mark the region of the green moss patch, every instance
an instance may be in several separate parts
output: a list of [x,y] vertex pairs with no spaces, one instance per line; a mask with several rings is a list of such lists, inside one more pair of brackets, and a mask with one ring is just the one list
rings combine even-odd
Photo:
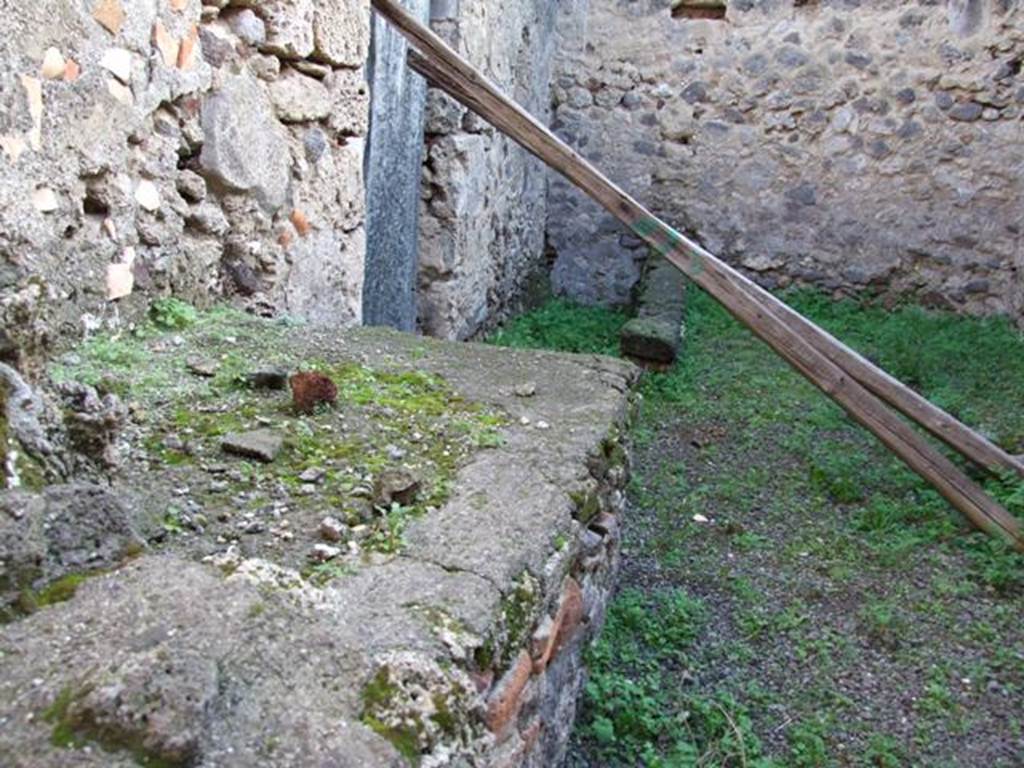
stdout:
[[[140,483],[166,482],[171,489],[185,483],[205,510],[199,523],[182,514],[178,504],[157,516],[169,541],[178,546],[201,528],[204,536],[235,538],[244,515],[265,516],[269,508],[285,509],[295,538],[277,537],[265,554],[281,564],[302,568],[320,584],[346,569],[309,567],[307,557],[321,519],[329,515],[347,524],[360,552],[398,552],[407,523],[446,502],[456,473],[475,451],[499,445],[504,415],[461,397],[444,379],[428,372],[325,359],[294,327],[294,323],[264,320],[226,309],[193,314],[168,305],[148,325],[116,337],[96,337],[62,359],[50,372],[55,381],[77,380],[117,394],[132,403],[141,423],[137,436]],[[247,374],[266,368],[319,372],[331,378],[338,390],[337,404],[305,415],[294,412],[289,391],[257,389],[247,385]],[[261,464],[225,454],[220,444],[226,435],[257,430],[273,430],[284,439],[284,449],[272,463]],[[381,504],[375,497],[375,480],[387,471],[410,472],[421,485],[414,499],[401,504]],[[193,361],[198,355],[213,368],[212,376],[195,375]]]
[[43,720],[52,726],[51,742],[54,746],[70,750],[75,750],[94,744],[107,753],[127,752],[136,764],[145,768],[182,768],[189,761],[171,760],[152,754],[142,746],[134,741],[115,738],[109,734],[96,730],[87,723],[79,722],[73,710],[75,703],[90,693],[90,688],[67,686],[60,691],[52,704],[42,714]]

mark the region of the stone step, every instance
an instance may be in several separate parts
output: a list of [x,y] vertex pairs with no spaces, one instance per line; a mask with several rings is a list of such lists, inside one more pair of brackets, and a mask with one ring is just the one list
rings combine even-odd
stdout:
[[[0,626],[0,763],[11,768],[126,768],[139,764],[270,767],[439,765],[546,766],[562,763],[584,677],[582,649],[599,630],[616,569],[628,458],[623,442],[637,368],[618,360],[432,341],[381,329],[323,332],[252,320],[238,328],[182,332],[184,345],[154,343],[150,368],[180,372],[180,378],[144,406],[148,415],[126,435],[132,445],[105,502],[149,544],[123,565],[109,557],[94,570],[85,547],[69,598]],[[375,417],[382,450],[366,459],[377,480],[392,466],[420,473],[425,493],[434,487],[423,471],[424,444],[455,452],[461,425],[475,413],[499,422],[487,442],[461,458],[443,500],[409,518],[394,547],[374,545],[357,532],[368,524],[381,534],[379,506],[367,524],[354,524],[346,495],[347,467],[364,459],[329,460],[333,445],[346,446]],[[184,361],[198,349],[219,359],[214,339],[226,337],[238,359],[295,370],[308,360],[338,379],[338,405],[302,415],[291,410],[287,393],[238,385],[225,391],[190,373]],[[30,561],[15,551],[26,540],[44,553],[64,545],[43,527],[54,510],[95,508],[96,486],[70,486],[0,505],[0,560],[14,564]],[[285,436],[280,452],[263,464],[223,452],[221,428],[159,438],[163,407],[175,420],[227,418],[233,431],[260,424]],[[456,415],[416,422],[413,442],[400,441],[412,417],[395,398],[408,396],[428,410],[441,401],[423,399],[436,389]],[[19,579],[42,595],[38,569],[27,568]],[[66,558],[42,565],[55,577],[75,565]],[[368,402],[361,388],[383,381],[380,402]],[[296,459],[304,450],[318,462],[315,471]],[[70,511],[61,518],[64,529],[78,525]],[[261,488],[269,497],[239,506]]]
[[651,255],[642,281],[638,303],[637,316],[624,325],[620,334],[620,347],[623,355],[645,365],[670,366],[677,358],[682,340],[686,282],[684,276],[661,255]]

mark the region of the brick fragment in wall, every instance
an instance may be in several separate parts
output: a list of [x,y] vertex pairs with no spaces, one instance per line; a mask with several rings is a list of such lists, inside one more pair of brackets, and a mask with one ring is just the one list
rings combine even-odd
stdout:
[[[203,306],[220,293],[237,296],[219,264],[234,239],[246,243],[242,259],[229,259],[253,272],[241,292],[259,294],[265,310],[305,314],[301,301],[315,302],[309,313],[326,322],[352,322],[360,316],[362,224],[362,141],[351,142],[336,159],[310,161],[301,142],[293,142],[269,107],[267,83],[252,74],[257,62],[275,62],[272,80],[279,76],[280,59],[258,53],[261,33],[269,34],[260,9],[233,7],[228,13],[194,0],[152,3],[141,0],[90,0],[63,14],[48,13],[46,3],[17,3],[0,21],[0,31],[12,42],[10,55],[37,62],[31,69],[6,63],[30,79],[7,111],[13,131],[0,125],[0,232],[24,244],[16,267],[0,267],[0,305],[26,280],[41,279],[52,288],[53,304],[39,310],[50,339],[59,340],[138,319],[155,293],[170,293]],[[331,175],[322,196],[334,198],[335,214],[315,219],[333,234],[292,255],[297,259],[324,254],[351,285],[331,279],[321,291],[302,286],[302,279],[321,279],[303,265],[289,265],[273,216],[293,195],[315,185],[311,172],[292,183],[294,165],[309,163]],[[329,90],[329,113],[337,128],[322,131],[326,148],[366,133],[367,105],[364,86]],[[107,267],[127,245],[138,252],[131,268],[135,289],[108,300]],[[58,206],[28,217],[21,209],[33,201],[24,188],[51,190]],[[337,82],[363,81],[362,62],[352,59]],[[309,71],[319,71],[324,83],[334,73],[330,64],[295,63]],[[352,31],[350,51],[362,51],[369,27]],[[47,46],[22,50],[40,29],[45,31]],[[136,191],[140,178],[157,187],[160,196]],[[278,44],[287,32],[282,18],[275,18]],[[274,8],[314,6],[310,3],[272,2]],[[294,116],[315,119],[328,117],[321,105],[317,114]],[[353,13],[365,18],[367,3],[358,3]],[[46,354],[44,347],[26,342],[34,354]],[[301,30],[305,23],[300,12],[291,27]],[[350,4],[332,3],[335,11]],[[338,291],[332,303],[327,290]]]
[[557,655],[570,641],[575,634],[584,618],[583,601],[583,594],[579,584],[573,577],[567,577],[558,611],[558,618],[551,656]]
[[521,696],[531,676],[532,666],[529,654],[523,649],[515,658],[510,667],[494,687],[487,699],[485,721],[488,729],[501,741],[510,734],[521,705]]

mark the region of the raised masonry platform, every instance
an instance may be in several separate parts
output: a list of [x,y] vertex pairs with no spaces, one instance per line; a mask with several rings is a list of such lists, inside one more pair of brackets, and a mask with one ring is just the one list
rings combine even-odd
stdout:
[[[97,382],[119,394],[132,414],[114,447],[121,456],[111,485],[83,484],[7,492],[0,499],[0,541],[8,603],[29,610],[0,627],[0,764],[14,768],[156,766],[556,766],[562,759],[583,677],[581,649],[600,627],[617,560],[628,459],[622,437],[629,415],[635,367],[617,360],[444,343],[377,329],[338,336],[227,314],[178,332],[131,341],[120,356],[88,346],[63,359],[55,380]],[[275,374],[304,369],[323,371],[339,386],[337,405],[298,416]],[[240,438],[265,440],[249,458],[224,450]],[[53,585],[68,587],[69,599],[57,603]]]

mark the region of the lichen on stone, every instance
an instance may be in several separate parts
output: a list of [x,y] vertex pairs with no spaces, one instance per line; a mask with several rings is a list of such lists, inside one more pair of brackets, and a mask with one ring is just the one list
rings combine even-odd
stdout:
[[471,681],[465,673],[454,667],[444,667],[433,659],[413,652],[392,652],[379,658],[377,670],[363,688],[361,717],[365,724],[392,743],[403,756],[422,768],[445,765],[459,756],[472,754],[482,738],[479,715],[482,703]]

